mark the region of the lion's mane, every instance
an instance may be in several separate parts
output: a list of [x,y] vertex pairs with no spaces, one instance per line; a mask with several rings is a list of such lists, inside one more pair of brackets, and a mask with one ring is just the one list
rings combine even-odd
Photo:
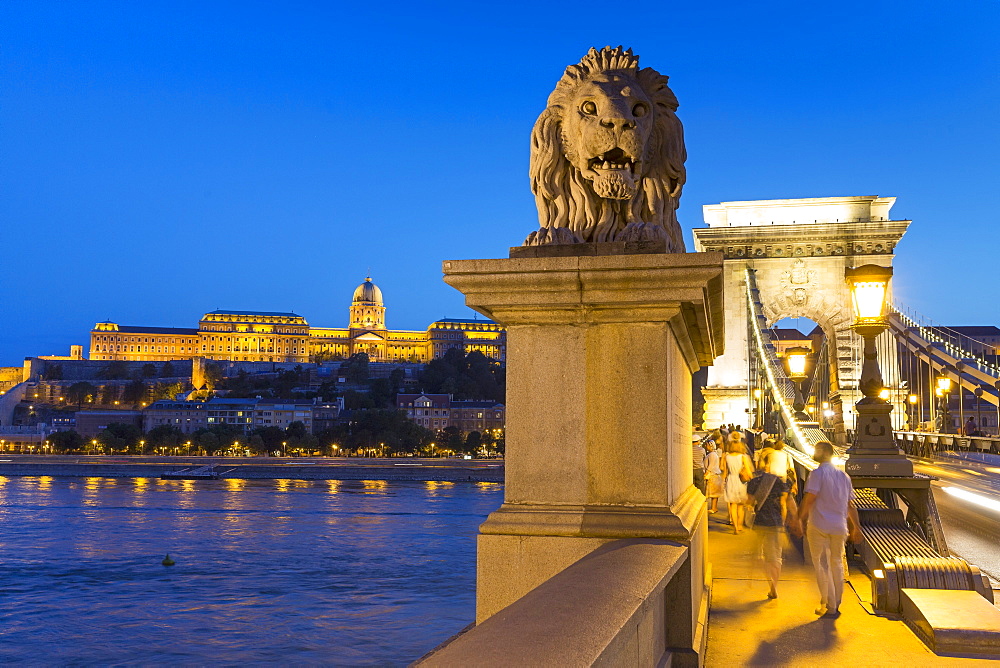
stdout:
[[[541,230],[531,235],[525,245],[541,243],[537,235],[544,234],[552,244],[576,237],[583,242],[601,242],[628,239],[632,236],[625,228],[635,223],[659,226],[665,233],[669,252],[684,252],[684,242],[675,214],[686,175],[684,164],[686,157],[682,125],[675,113],[679,103],[667,84],[669,78],[650,68],[638,69],[638,56],[620,47],[598,50],[592,48],[579,63],[568,67],[548,99],[547,107],[538,118],[532,132],[529,171],[532,191],[535,196]],[[596,194],[592,185],[566,157],[569,150],[562,126],[577,87],[595,74],[613,72],[632,78],[653,104],[654,125],[644,150],[645,172],[638,176],[635,196],[627,200],[604,199]]]

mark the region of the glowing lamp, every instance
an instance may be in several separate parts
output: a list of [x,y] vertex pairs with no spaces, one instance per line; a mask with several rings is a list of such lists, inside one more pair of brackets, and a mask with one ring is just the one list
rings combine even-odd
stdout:
[[759,399],[758,400],[762,398],[763,394],[762,390],[759,388],[755,388],[753,391],[753,395],[755,399]]
[[879,398],[884,400],[888,400],[890,396],[890,392],[888,388],[883,388],[879,393]]
[[869,264],[846,270],[846,279],[851,291],[855,322],[855,327],[870,325],[880,326],[884,328],[887,324],[886,315],[886,296],[888,284],[892,276],[892,268]]
[[937,378],[937,388],[943,392],[941,393],[946,393],[950,392],[951,388],[952,382],[950,378],[946,376],[941,376]]
[[806,368],[809,349],[801,347],[794,347],[787,350],[785,356],[789,376],[793,379],[801,379],[806,377]]
[[910,394],[908,397],[908,402],[911,404],[916,404],[918,400],[918,396],[914,394]]

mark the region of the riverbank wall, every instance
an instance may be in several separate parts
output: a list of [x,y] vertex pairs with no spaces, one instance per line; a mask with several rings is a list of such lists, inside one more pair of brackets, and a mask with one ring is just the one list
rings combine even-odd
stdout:
[[376,462],[368,459],[364,462],[310,463],[285,462],[267,463],[196,459],[187,460],[182,458],[175,462],[127,461],[102,462],[88,461],[74,461],[61,458],[60,462],[35,459],[31,461],[0,461],[0,476],[53,476],[131,478],[158,478],[162,475],[182,469],[214,465],[222,478],[253,479],[426,481],[455,482],[490,482],[501,483],[505,480],[503,463],[493,460],[485,462],[470,462],[439,460],[428,460],[418,463],[395,460]]

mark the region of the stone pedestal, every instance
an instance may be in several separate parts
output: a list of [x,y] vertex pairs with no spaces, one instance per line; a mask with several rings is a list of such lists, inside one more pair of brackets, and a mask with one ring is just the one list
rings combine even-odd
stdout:
[[721,353],[722,319],[721,253],[522,258],[444,262],[445,281],[463,293],[470,307],[508,327],[506,466],[505,503],[481,525],[478,547],[477,620],[482,621],[609,540],[647,536],[691,545],[693,597],[700,597],[704,579],[705,499],[691,484],[691,373]]
[[845,464],[845,471],[852,476],[898,476],[913,477],[913,466],[902,451],[895,445],[890,417],[893,407],[889,402],[862,399],[856,406],[857,420],[855,442],[847,452],[848,458]]

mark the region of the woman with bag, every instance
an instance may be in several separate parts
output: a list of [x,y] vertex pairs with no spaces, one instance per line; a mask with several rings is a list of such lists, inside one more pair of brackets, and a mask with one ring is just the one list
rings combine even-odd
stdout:
[[753,474],[754,468],[743,444],[737,435],[733,434],[734,438],[730,438],[727,448],[727,453],[722,460],[722,473],[724,482],[723,499],[727,504],[731,523],[734,528],[734,533],[739,534],[743,529],[745,517],[745,510],[744,505],[747,501],[746,482],[750,480]]
[[753,527],[758,537],[764,564],[764,570],[769,586],[768,599],[777,598],[776,586],[780,576],[782,565],[782,544],[786,523],[794,532],[801,532],[794,495],[790,494],[791,482],[775,474],[767,472],[770,467],[778,467],[779,463],[771,459],[782,459],[778,455],[781,450],[773,450],[765,456],[761,464],[762,472],[751,480],[748,485],[748,491],[756,506],[756,519]]

